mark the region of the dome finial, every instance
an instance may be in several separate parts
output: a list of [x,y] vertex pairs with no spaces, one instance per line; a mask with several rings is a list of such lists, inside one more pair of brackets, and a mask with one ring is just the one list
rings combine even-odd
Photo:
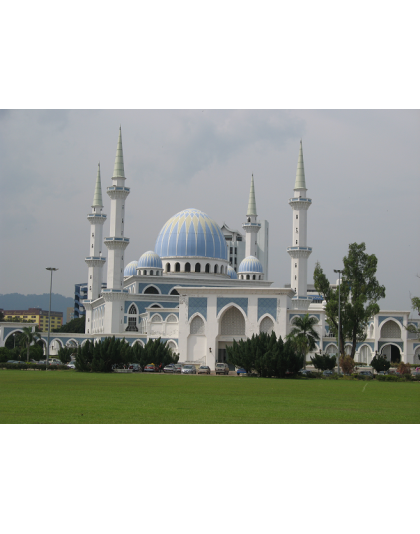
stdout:
[[98,207],[99,208],[103,208],[102,194],[101,187],[100,163],[98,163],[97,177],[95,186],[94,195],[92,206],[94,208]]
[[113,176],[113,179],[125,179],[124,168],[123,155],[122,140],[121,125],[119,131],[119,135],[117,145],[116,155],[115,160]]

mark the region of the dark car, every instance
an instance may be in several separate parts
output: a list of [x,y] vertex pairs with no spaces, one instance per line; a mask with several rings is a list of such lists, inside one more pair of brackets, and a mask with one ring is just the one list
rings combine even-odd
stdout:
[[333,375],[334,374],[332,370],[327,370],[323,372],[323,376],[324,376],[328,377]]
[[156,366],[153,364],[149,364],[144,367],[144,372],[156,372],[157,370]]
[[134,363],[129,365],[129,369],[132,369],[134,373],[135,372],[141,372],[141,367],[138,363]]
[[173,373],[181,373],[182,369],[182,365],[180,364],[176,364],[174,365],[174,369]]
[[371,371],[360,371],[359,374],[359,376],[364,376],[373,377],[373,375]]

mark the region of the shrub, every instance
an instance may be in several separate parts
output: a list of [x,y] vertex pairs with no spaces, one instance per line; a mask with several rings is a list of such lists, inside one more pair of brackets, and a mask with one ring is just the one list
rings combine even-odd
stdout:
[[12,359],[10,356],[10,352],[8,348],[5,347],[1,347],[0,350],[0,362],[6,362],[10,359]]
[[405,377],[399,376],[397,376],[393,374],[388,374],[390,375],[378,375],[376,376],[376,380],[389,382],[406,381]]
[[371,362],[371,366],[374,368],[377,373],[383,371],[388,371],[392,363],[388,361],[385,356],[381,355],[375,355]]
[[336,355],[330,356],[326,354],[322,355],[323,354],[318,354],[313,357],[311,357],[311,361],[315,368],[321,371],[329,370],[333,370],[335,368],[336,364]]
[[350,355],[342,357],[341,355],[340,360],[340,365],[343,372],[344,373],[348,375],[352,374],[353,371],[355,366],[355,363],[353,359]]
[[398,365],[398,369],[397,369],[400,374],[403,375],[411,374],[411,370],[410,365],[403,362],[400,362]]

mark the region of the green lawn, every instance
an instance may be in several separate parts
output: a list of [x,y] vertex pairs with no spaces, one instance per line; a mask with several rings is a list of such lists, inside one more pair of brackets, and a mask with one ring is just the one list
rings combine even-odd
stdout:
[[420,423],[420,383],[398,383],[321,380],[288,380],[238,377],[131,374],[94,374],[71,371],[36,371],[2,370],[0,374],[0,423],[362,423]]

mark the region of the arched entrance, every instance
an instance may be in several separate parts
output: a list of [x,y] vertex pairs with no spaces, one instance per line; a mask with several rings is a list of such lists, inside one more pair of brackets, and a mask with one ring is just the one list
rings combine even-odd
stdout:
[[399,363],[401,360],[401,353],[400,348],[396,345],[392,344],[388,344],[384,346],[383,346],[381,350],[381,354],[385,356],[387,360],[392,362],[393,363]]
[[[235,306],[231,306],[224,311],[220,319],[219,326],[219,333],[217,357],[217,362],[226,363],[226,346],[231,346],[234,339],[238,340],[245,337],[245,318],[241,311]],[[233,370],[234,366],[229,364],[230,369]]]

